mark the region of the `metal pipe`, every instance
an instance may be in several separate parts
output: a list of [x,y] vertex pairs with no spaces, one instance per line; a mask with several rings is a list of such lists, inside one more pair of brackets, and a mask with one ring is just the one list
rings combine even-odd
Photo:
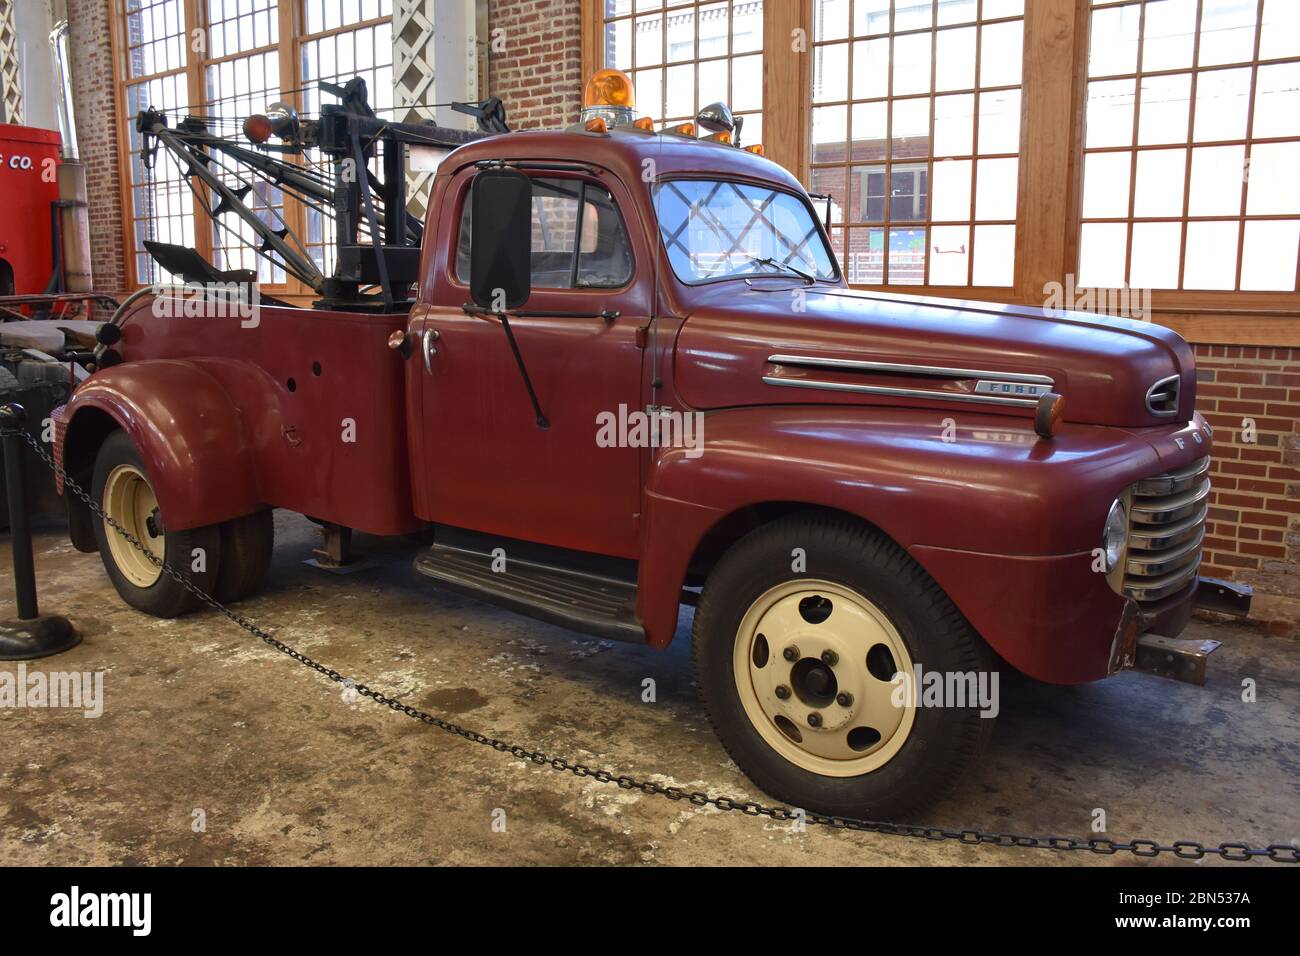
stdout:
[[70,29],[69,23],[66,19],[58,22],[49,35],[49,41],[56,87],[55,106],[62,143],[62,157],[66,160],[76,160],[78,156],[75,119],[72,95],[68,45]]
[[39,617],[35,579],[30,517],[25,498],[26,476],[23,464],[23,430],[25,426],[25,413],[21,405],[7,404],[0,407],[0,440],[3,444],[5,474],[13,556],[13,569],[18,618],[25,621]]
[[69,51],[69,22],[63,19],[56,25],[49,38],[57,90],[55,99],[62,146],[61,157],[57,172],[62,248],[62,289],[72,293],[87,293],[93,290],[86,178],[85,168],[78,157],[75,120],[72,96]]

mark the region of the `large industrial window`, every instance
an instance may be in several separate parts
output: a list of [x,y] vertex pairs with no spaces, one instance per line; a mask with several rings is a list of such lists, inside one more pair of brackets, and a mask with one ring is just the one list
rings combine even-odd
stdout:
[[[185,68],[188,45],[182,0],[120,0],[123,30],[122,58],[124,77],[122,95],[128,117],[147,109],[173,111],[184,108],[190,101]],[[140,155],[141,139],[133,123],[127,124],[129,153],[125,171],[130,252],[139,285],[169,280],[145,251],[144,242],[150,240],[193,247],[195,240],[194,210],[190,191],[177,161],[162,151],[155,158]]]
[[602,29],[603,64],[629,72],[635,85],[637,113],[650,116],[662,127],[694,119],[700,108],[716,101],[726,102],[736,114],[743,117],[742,143],[758,142],[762,140],[764,0],[727,0],[686,3],[673,0],[604,0]]
[[1142,2],[1094,2],[1091,14],[1078,279],[1085,286],[1188,290],[1296,291],[1300,230],[1300,4],[1292,0],[1146,0]]
[[[317,87],[318,80],[341,84],[357,75],[365,79],[370,106],[381,116],[392,116],[394,86],[392,71],[391,0],[307,0],[304,33],[300,41],[300,81],[303,110],[309,114],[317,114],[322,104],[337,102],[334,97],[321,94]],[[333,269],[334,221],[317,209],[307,209],[305,245],[319,268],[328,275]],[[323,161],[320,152],[312,149],[306,156],[308,162],[320,166]],[[379,173],[377,161],[371,170]]]
[[[232,214],[224,214],[213,224],[196,204],[217,205],[214,196],[194,196],[176,163],[161,149],[153,162],[140,156],[140,139],[133,117],[147,107],[164,111],[173,125],[187,114],[205,115],[217,134],[238,137],[243,118],[283,99],[305,113],[318,113],[322,100],[316,89],[317,80],[346,80],[357,74],[366,78],[372,106],[385,111],[393,106],[391,19],[393,0],[113,0],[120,100],[125,118],[122,159],[124,206],[129,212],[129,282],[138,285],[170,280],[144,250],[145,239],[194,247],[220,269],[255,269],[263,283],[277,287],[287,284],[285,272],[256,254],[251,230]],[[305,236],[310,252],[325,271],[333,267],[326,259],[331,224],[316,211],[289,206],[278,189],[264,185],[244,201],[274,229],[289,227]],[[319,155],[307,155],[303,162],[320,163]]]
[[[204,91],[203,106],[222,135],[238,134],[240,118],[265,111],[269,103],[281,99],[277,0],[205,0],[209,58],[204,65]],[[286,280],[285,272],[255,252],[257,241],[250,227],[233,214],[223,214],[212,221],[213,264],[221,270],[253,270],[262,283],[283,284]],[[279,190],[259,180],[245,202],[272,229],[283,229],[284,199]],[[212,171],[228,185],[235,186],[235,176],[219,165]]]
[[1014,0],[813,0],[812,107],[809,181],[811,192],[832,196],[832,241],[850,283],[871,285],[1012,286],[1014,277],[1020,140],[1023,1]]

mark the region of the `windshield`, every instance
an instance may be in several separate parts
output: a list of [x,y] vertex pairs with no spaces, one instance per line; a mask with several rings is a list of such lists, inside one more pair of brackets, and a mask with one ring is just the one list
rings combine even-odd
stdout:
[[661,234],[676,277],[687,284],[732,277],[785,274],[804,279],[836,280],[835,263],[805,202],[794,195],[768,187],[727,181],[703,180],[673,180],[656,184],[654,195]]

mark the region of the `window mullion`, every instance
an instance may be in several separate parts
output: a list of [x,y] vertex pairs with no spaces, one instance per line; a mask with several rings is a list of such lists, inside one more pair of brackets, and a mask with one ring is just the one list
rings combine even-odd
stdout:
[[[200,115],[207,114],[204,75],[207,61],[209,39],[202,0],[183,0],[182,6],[185,25],[184,43],[189,113]],[[206,261],[213,262],[212,222],[208,213],[210,198],[207,187],[201,183],[192,191],[195,249]],[[177,122],[184,117],[177,117]]]
[[[301,73],[298,50],[298,28],[302,15],[299,8],[303,0],[278,0],[278,38],[282,101],[289,103],[297,111],[302,112]],[[283,212],[287,227],[305,243],[306,239],[306,218],[303,203],[285,193]],[[313,295],[313,290],[296,277],[286,273],[286,284],[290,294]],[[303,157],[299,154],[286,153],[281,156],[285,161],[303,165]]]

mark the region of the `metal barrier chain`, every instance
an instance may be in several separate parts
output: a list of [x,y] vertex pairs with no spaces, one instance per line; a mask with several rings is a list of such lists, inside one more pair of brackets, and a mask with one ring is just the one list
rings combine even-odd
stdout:
[[1210,855],[1241,863],[1263,856],[1276,862],[1300,863],[1300,848],[1292,844],[1274,844],[1257,848],[1243,842],[1229,842],[1211,846],[1185,839],[1166,845],[1143,839],[1124,842],[1107,839],[994,833],[972,828],[952,830],[939,827],[891,823],[809,812],[687,790],[591,767],[496,739],[468,729],[387,696],[365,684],[355,682],[288,645],[237,612],[230,610],[159,558],[109,516],[65,471],[33,436],[23,432],[24,439],[53,470],[66,487],[110,527],[143,553],[151,562],[211,608],[268,645],[335,682],[351,684],[357,693],[382,705],[451,734],[550,769],[677,801],[781,821],[797,821],[831,828],[940,841],[953,840],[964,844],[1062,851],[1085,851],[1105,855],[1126,852],[1149,859],[1167,852],[1180,859],[1198,860]]

